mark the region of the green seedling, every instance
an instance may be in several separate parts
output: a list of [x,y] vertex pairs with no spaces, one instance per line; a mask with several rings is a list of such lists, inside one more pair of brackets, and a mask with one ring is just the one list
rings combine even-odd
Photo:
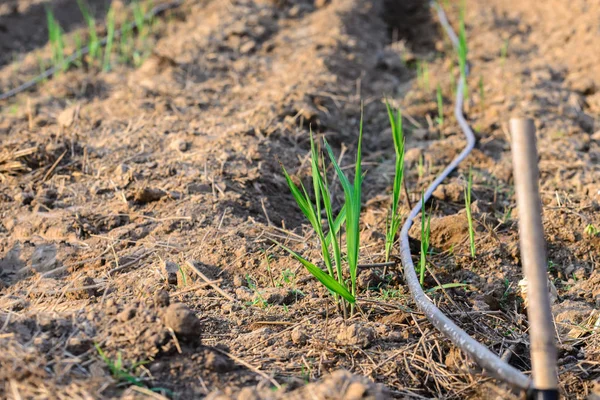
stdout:
[[119,59],[121,63],[125,63],[131,58],[132,48],[133,47],[132,42],[132,29],[130,23],[125,23],[121,28],[121,33],[119,43]]
[[459,40],[458,53],[460,72],[461,76],[465,82],[464,89],[464,94],[465,98],[468,97],[468,87],[466,79],[467,77],[467,66],[468,48],[467,41],[465,24],[464,20],[465,16],[465,7],[463,2],[460,12],[459,17]]
[[437,121],[439,127],[442,128],[443,126],[444,120],[443,99],[442,90],[439,84],[437,86],[437,91],[436,95],[437,101],[438,114]]
[[599,231],[597,227],[592,224],[588,224],[585,228],[584,230],[584,234],[588,236],[594,236],[598,235]]
[[[36,56],[38,63],[40,74],[41,76],[46,70],[46,62],[38,55],[36,55]],[[47,80],[47,78],[42,78],[41,82],[46,82]]]
[[385,262],[389,262],[391,251],[396,240],[397,233],[402,220],[402,216],[400,212],[399,206],[403,180],[404,170],[404,153],[405,141],[403,132],[402,119],[400,109],[397,110],[395,116],[389,104],[386,102],[387,111],[390,122],[395,152],[395,174],[393,184],[391,209],[386,222]]
[[266,267],[269,277],[270,280],[273,287],[276,287],[275,281],[274,281],[272,273],[271,264],[271,260],[273,256],[272,254],[267,253],[267,251],[263,249],[262,251],[263,251],[265,259]]
[[110,69],[110,58],[114,40],[115,32],[115,13],[114,8],[111,7],[107,14],[106,24],[107,28],[107,33],[106,44],[104,54],[103,67],[103,71],[108,72]]
[[417,169],[418,175],[419,180],[421,180],[424,175],[425,170],[424,165],[424,157],[422,153],[419,158],[418,163]]
[[135,363],[130,368],[125,368],[120,351],[117,353],[117,357],[114,361],[108,358],[99,345],[95,343],[95,347],[100,357],[103,361],[107,365],[112,376],[119,381],[123,381],[136,386],[144,386],[142,379],[134,375],[133,372],[139,367],[150,362],[148,361],[143,361]]
[[[327,141],[323,141],[329,158],[344,191],[344,206],[338,215],[334,218],[330,192],[325,171],[325,161],[318,151],[311,131],[311,168],[314,198],[314,204],[303,185],[299,188],[292,180],[284,167],[283,172],[291,192],[299,207],[314,229],[321,244],[321,251],[327,271],[325,272],[312,263],[283,245],[278,243],[278,245],[295,257],[320,282],[333,293],[335,299],[341,307],[343,314],[347,314],[348,303],[350,307],[350,313],[353,313],[356,296],[356,285],[359,244],[359,226],[361,203],[361,191],[362,183],[361,156],[363,125],[363,118],[361,113],[360,128],[354,180],[353,185],[344,174],[337,162],[332,150]],[[338,233],[341,233],[341,225],[345,220],[346,252],[346,263],[350,280],[350,287],[345,280],[342,265],[342,258],[341,245],[338,241]],[[325,211],[329,233],[325,235],[321,219],[321,203]]]
[[425,61],[417,60],[417,81],[420,87],[427,91],[429,91],[429,76],[428,63]]
[[77,3],[82,14],[86,24],[88,28],[88,43],[89,53],[90,62],[94,63],[93,62],[100,57],[100,41],[97,34],[96,29],[95,21],[90,13],[86,3],[82,0],[77,0]]
[[470,168],[469,173],[467,181],[467,186],[464,191],[465,202],[465,206],[468,223],[469,229],[469,234],[470,250],[472,258],[475,258],[476,252],[474,236],[474,231],[473,220],[471,210],[471,204],[472,182],[472,172]]
[[132,5],[134,19],[138,33],[138,37],[142,40],[146,39],[147,32],[147,28],[145,22],[145,16],[144,11],[140,3],[136,1]]
[[296,274],[292,271],[288,269],[282,271],[282,281],[288,284],[292,283],[295,279],[296,278]]
[[63,33],[61,28],[58,22],[55,18],[52,11],[48,7],[46,11],[49,39],[50,44],[52,52],[52,62],[55,68],[59,71],[63,71],[66,67],[64,61],[64,46]]
[[421,249],[419,267],[419,278],[421,286],[423,285],[425,276],[426,266],[427,259],[426,259],[429,249],[430,231],[430,227],[431,215],[427,216],[425,209],[425,203],[422,195],[421,210]]
[[246,274],[246,279],[249,290],[250,288],[255,294],[254,299],[250,304],[264,308],[268,306],[268,303],[264,298],[258,289],[251,276],[248,274],[247,276]]
[[383,300],[387,300],[398,299],[405,297],[400,290],[396,289],[385,289],[384,288],[380,289],[381,296],[379,297]]
[[502,217],[502,221],[503,223],[507,223],[512,217],[512,207],[505,207],[504,213]]
[[73,63],[76,67],[81,67],[83,66],[83,62],[82,41],[80,34],[77,32],[74,37],[75,46],[76,50],[76,57]]
[[[133,14],[137,32],[137,47],[142,50],[137,50],[133,52],[133,60],[135,66],[138,66],[147,58],[150,53],[147,45],[147,41],[153,21],[149,21],[146,19],[144,7],[138,2],[134,2],[132,7],[133,11]],[[150,7],[150,1],[146,4]]]
[[178,268],[179,272],[181,275],[182,279],[182,283],[184,287],[187,286],[187,275],[185,271],[182,267],[182,265],[179,265]]
[[508,54],[509,44],[509,40],[507,37],[504,42],[502,47],[500,51],[501,66],[503,67],[506,61],[507,56]]
[[[284,175],[292,194],[303,213],[315,231],[320,242],[323,259],[327,269],[327,274],[311,263],[281,244],[278,244],[295,257],[325,286],[334,293],[334,298],[338,301],[338,295],[350,302],[354,300],[346,288],[341,271],[341,254],[338,242],[335,238],[339,229],[339,224],[335,230],[335,222],[329,225],[332,238],[327,240],[321,220],[321,209],[322,197],[328,197],[323,200],[328,217],[332,214],[329,192],[319,165],[324,160],[319,155],[311,131],[310,135],[311,143],[311,166],[314,200],[314,204],[303,185],[301,183],[301,191],[293,182],[287,171],[283,168]],[[333,244],[334,256],[336,264],[336,272],[334,273],[332,258],[330,251],[330,244]]]

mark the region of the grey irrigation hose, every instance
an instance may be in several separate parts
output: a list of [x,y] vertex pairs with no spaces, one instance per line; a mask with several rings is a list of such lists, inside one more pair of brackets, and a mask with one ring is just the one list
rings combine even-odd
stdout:
[[[475,360],[477,364],[490,374],[518,388],[526,390],[531,389],[531,380],[523,373],[502,360],[486,347],[470,336],[437,308],[425,294],[418,279],[412,259],[409,243],[409,230],[414,220],[421,210],[421,202],[418,202],[411,211],[400,233],[400,249],[405,278],[415,303],[433,325],[445,335],[459,348]],[[459,125],[467,140],[467,145],[462,151],[444,170],[425,191],[422,201],[426,202],[431,196],[433,192],[448,175],[470,154],[475,144],[475,136],[466,121],[462,112],[465,80],[462,75],[458,83],[456,95],[456,103],[454,113]],[[442,8],[435,4],[439,20],[452,42],[454,47],[458,47],[459,41],[457,36],[448,22],[446,15]]]
[[[55,66],[52,67],[46,70],[32,79],[0,95],[0,101],[7,99],[28,89],[34,86],[39,82],[50,77],[56,73],[59,68],[76,60],[77,58],[89,53],[90,49],[89,46],[86,46],[80,50],[75,52],[65,59],[60,67]],[[146,21],[153,17],[170,9],[178,7],[182,4],[181,0],[178,0],[168,3],[161,4],[151,9],[144,17],[144,21]],[[107,42],[107,37],[105,37],[99,41],[99,46],[105,46]],[[135,29],[137,25],[136,21],[130,24],[130,29]],[[122,30],[117,30],[115,33],[115,37],[120,37]]]

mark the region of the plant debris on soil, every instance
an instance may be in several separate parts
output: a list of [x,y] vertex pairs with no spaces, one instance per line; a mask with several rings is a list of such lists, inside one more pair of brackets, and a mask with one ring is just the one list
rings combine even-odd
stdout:
[[[452,113],[458,68],[456,55],[425,0],[189,0],[157,19],[152,32],[152,52],[139,67],[117,63],[109,73],[74,67],[0,104],[0,397],[9,399],[76,398],[268,399],[517,398],[521,395],[488,375],[444,338],[415,307],[405,286],[400,265],[383,267],[386,222],[390,206],[395,157],[385,100],[403,111],[406,140],[404,213],[465,144]],[[438,306],[471,335],[522,371],[530,372],[528,328],[523,291],[508,126],[511,115],[533,117],[537,128],[549,276],[556,290],[553,310],[558,344],[560,389],[565,398],[582,399],[600,397],[600,51],[600,4],[592,0],[561,1],[468,0],[465,15],[471,70],[465,113],[478,138],[475,151],[436,191],[426,210],[432,221],[425,289]],[[343,321],[329,294],[298,262],[272,243],[277,240],[313,262],[319,261],[319,245],[289,192],[279,161],[297,183],[310,181],[310,129],[329,140],[345,172],[353,169],[362,100],[364,104],[363,199],[358,303],[361,312]],[[51,4],[67,38],[86,29],[75,2],[12,0],[0,4],[0,91],[4,92],[39,73],[38,58],[50,58],[44,4]],[[473,175],[472,209],[477,257],[471,257],[464,191],[470,168]],[[459,1],[442,2],[454,27],[458,26]],[[413,256],[418,260],[421,234],[418,220],[411,229]],[[98,16],[107,13],[110,0],[89,1]],[[437,85],[443,97],[443,125],[438,124]],[[341,207],[342,189],[333,184],[334,207]],[[464,284],[437,290],[429,290],[450,283]]]

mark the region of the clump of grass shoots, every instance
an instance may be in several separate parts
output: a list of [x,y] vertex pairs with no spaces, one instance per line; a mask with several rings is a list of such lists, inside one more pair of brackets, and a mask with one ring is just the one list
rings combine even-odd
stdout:
[[88,46],[89,50],[88,54],[90,59],[90,63],[92,63],[97,59],[99,59],[100,53],[100,41],[97,34],[96,29],[95,21],[90,13],[88,8],[84,0],[76,0],[88,28]]
[[142,379],[132,374],[137,368],[143,365],[148,363],[148,361],[143,361],[135,363],[129,368],[125,368],[123,360],[120,352],[118,352],[117,357],[114,361],[107,357],[104,352],[98,344],[95,344],[95,347],[100,357],[107,366],[111,374],[114,378],[118,380],[127,382],[130,384],[138,386],[144,386]]
[[389,104],[386,101],[386,105],[391,127],[395,153],[395,174],[393,184],[391,210],[386,222],[385,262],[389,262],[391,251],[395,242],[398,230],[400,226],[402,218],[399,208],[400,196],[402,187],[404,171],[404,152],[405,141],[403,132],[402,119],[400,109],[397,110],[395,116]]
[[48,7],[46,11],[49,39],[50,44],[52,52],[52,63],[59,72],[67,68],[64,64],[64,46],[63,33],[59,23],[55,18],[53,13]]
[[510,39],[506,38],[500,51],[501,66],[503,67],[506,61],[507,56],[508,54],[509,44],[509,40]]
[[472,181],[472,172],[470,168],[467,181],[467,186],[464,191],[466,213],[468,222],[469,232],[470,250],[472,258],[475,258],[476,252],[474,236],[474,231],[473,220],[471,210],[471,203]]
[[113,45],[115,33],[115,13],[114,8],[111,7],[107,14],[107,18],[106,22],[107,28],[107,37],[104,55],[103,65],[102,69],[106,72],[110,70],[110,57]]
[[[357,278],[360,237],[359,225],[360,219],[362,178],[361,161],[362,134],[363,119],[361,114],[360,128],[355,170],[354,182],[350,183],[338,164],[332,150],[327,141],[323,140],[327,154],[344,191],[344,206],[334,218],[330,192],[327,180],[324,158],[318,151],[311,131],[311,170],[313,186],[314,203],[302,184],[298,187],[292,180],[284,167],[283,172],[291,192],[296,202],[316,233],[321,245],[321,251],[326,268],[326,272],[290,249],[278,243],[278,245],[295,257],[313,276],[333,293],[335,300],[346,317],[348,312],[353,313],[357,292],[356,282]],[[345,220],[346,252],[346,262],[350,285],[347,284],[342,267],[343,260],[341,246],[337,239]],[[325,210],[328,231],[327,236],[321,220],[321,205]]]
[[598,228],[592,224],[587,224],[587,225],[584,230],[584,234],[585,234],[588,236],[593,236],[591,237],[598,235],[599,231],[600,232]]

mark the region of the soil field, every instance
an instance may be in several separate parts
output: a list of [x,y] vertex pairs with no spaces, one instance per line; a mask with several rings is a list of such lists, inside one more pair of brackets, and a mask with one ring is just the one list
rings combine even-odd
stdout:
[[[452,113],[459,69],[456,54],[427,2],[415,0],[188,0],[156,18],[147,36],[147,54],[104,70],[85,61],[0,104],[0,397],[11,399],[385,399],[389,398],[510,399],[523,396],[483,371],[437,331],[411,301],[399,261],[385,268],[372,265],[384,262],[386,218],[390,207],[395,153],[384,99],[402,110],[406,137],[404,213],[466,143]],[[467,0],[465,18],[471,68],[465,113],[478,138],[474,152],[435,193],[426,210],[432,214],[429,265],[424,285],[430,298],[464,330],[519,369],[530,374],[527,314],[520,285],[522,275],[508,121],[514,115],[530,116],[536,122],[549,277],[557,290],[552,307],[556,328],[561,395],[569,399],[600,399],[600,39],[600,3],[594,0]],[[287,188],[280,161],[296,181],[310,185],[310,129],[329,141],[345,172],[353,173],[362,101],[364,105],[363,189],[358,287],[360,312],[344,321],[327,290],[274,242],[282,243],[319,264],[320,244]],[[46,7],[51,7],[64,32],[66,52],[74,50],[74,37],[85,37],[86,27],[76,2],[68,0],[5,0],[0,5],[0,89],[3,93],[39,73],[41,61],[53,58],[46,25]],[[476,257],[471,257],[463,188],[472,170]],[[110,0],[89,1],[102,36]],[[441,2],[457,32],[461,1]],[[414,260],[419,258],[420,221],[411,230]],[[340,185],[333,184],[334,208],[339,211],[344,194]],[[112,8],[126,13],[131,4],[115,0]],[[438,113],[437,89],[442,98],[443,124]],[[435,290],[440,284],[461,283],[458,287]]]

